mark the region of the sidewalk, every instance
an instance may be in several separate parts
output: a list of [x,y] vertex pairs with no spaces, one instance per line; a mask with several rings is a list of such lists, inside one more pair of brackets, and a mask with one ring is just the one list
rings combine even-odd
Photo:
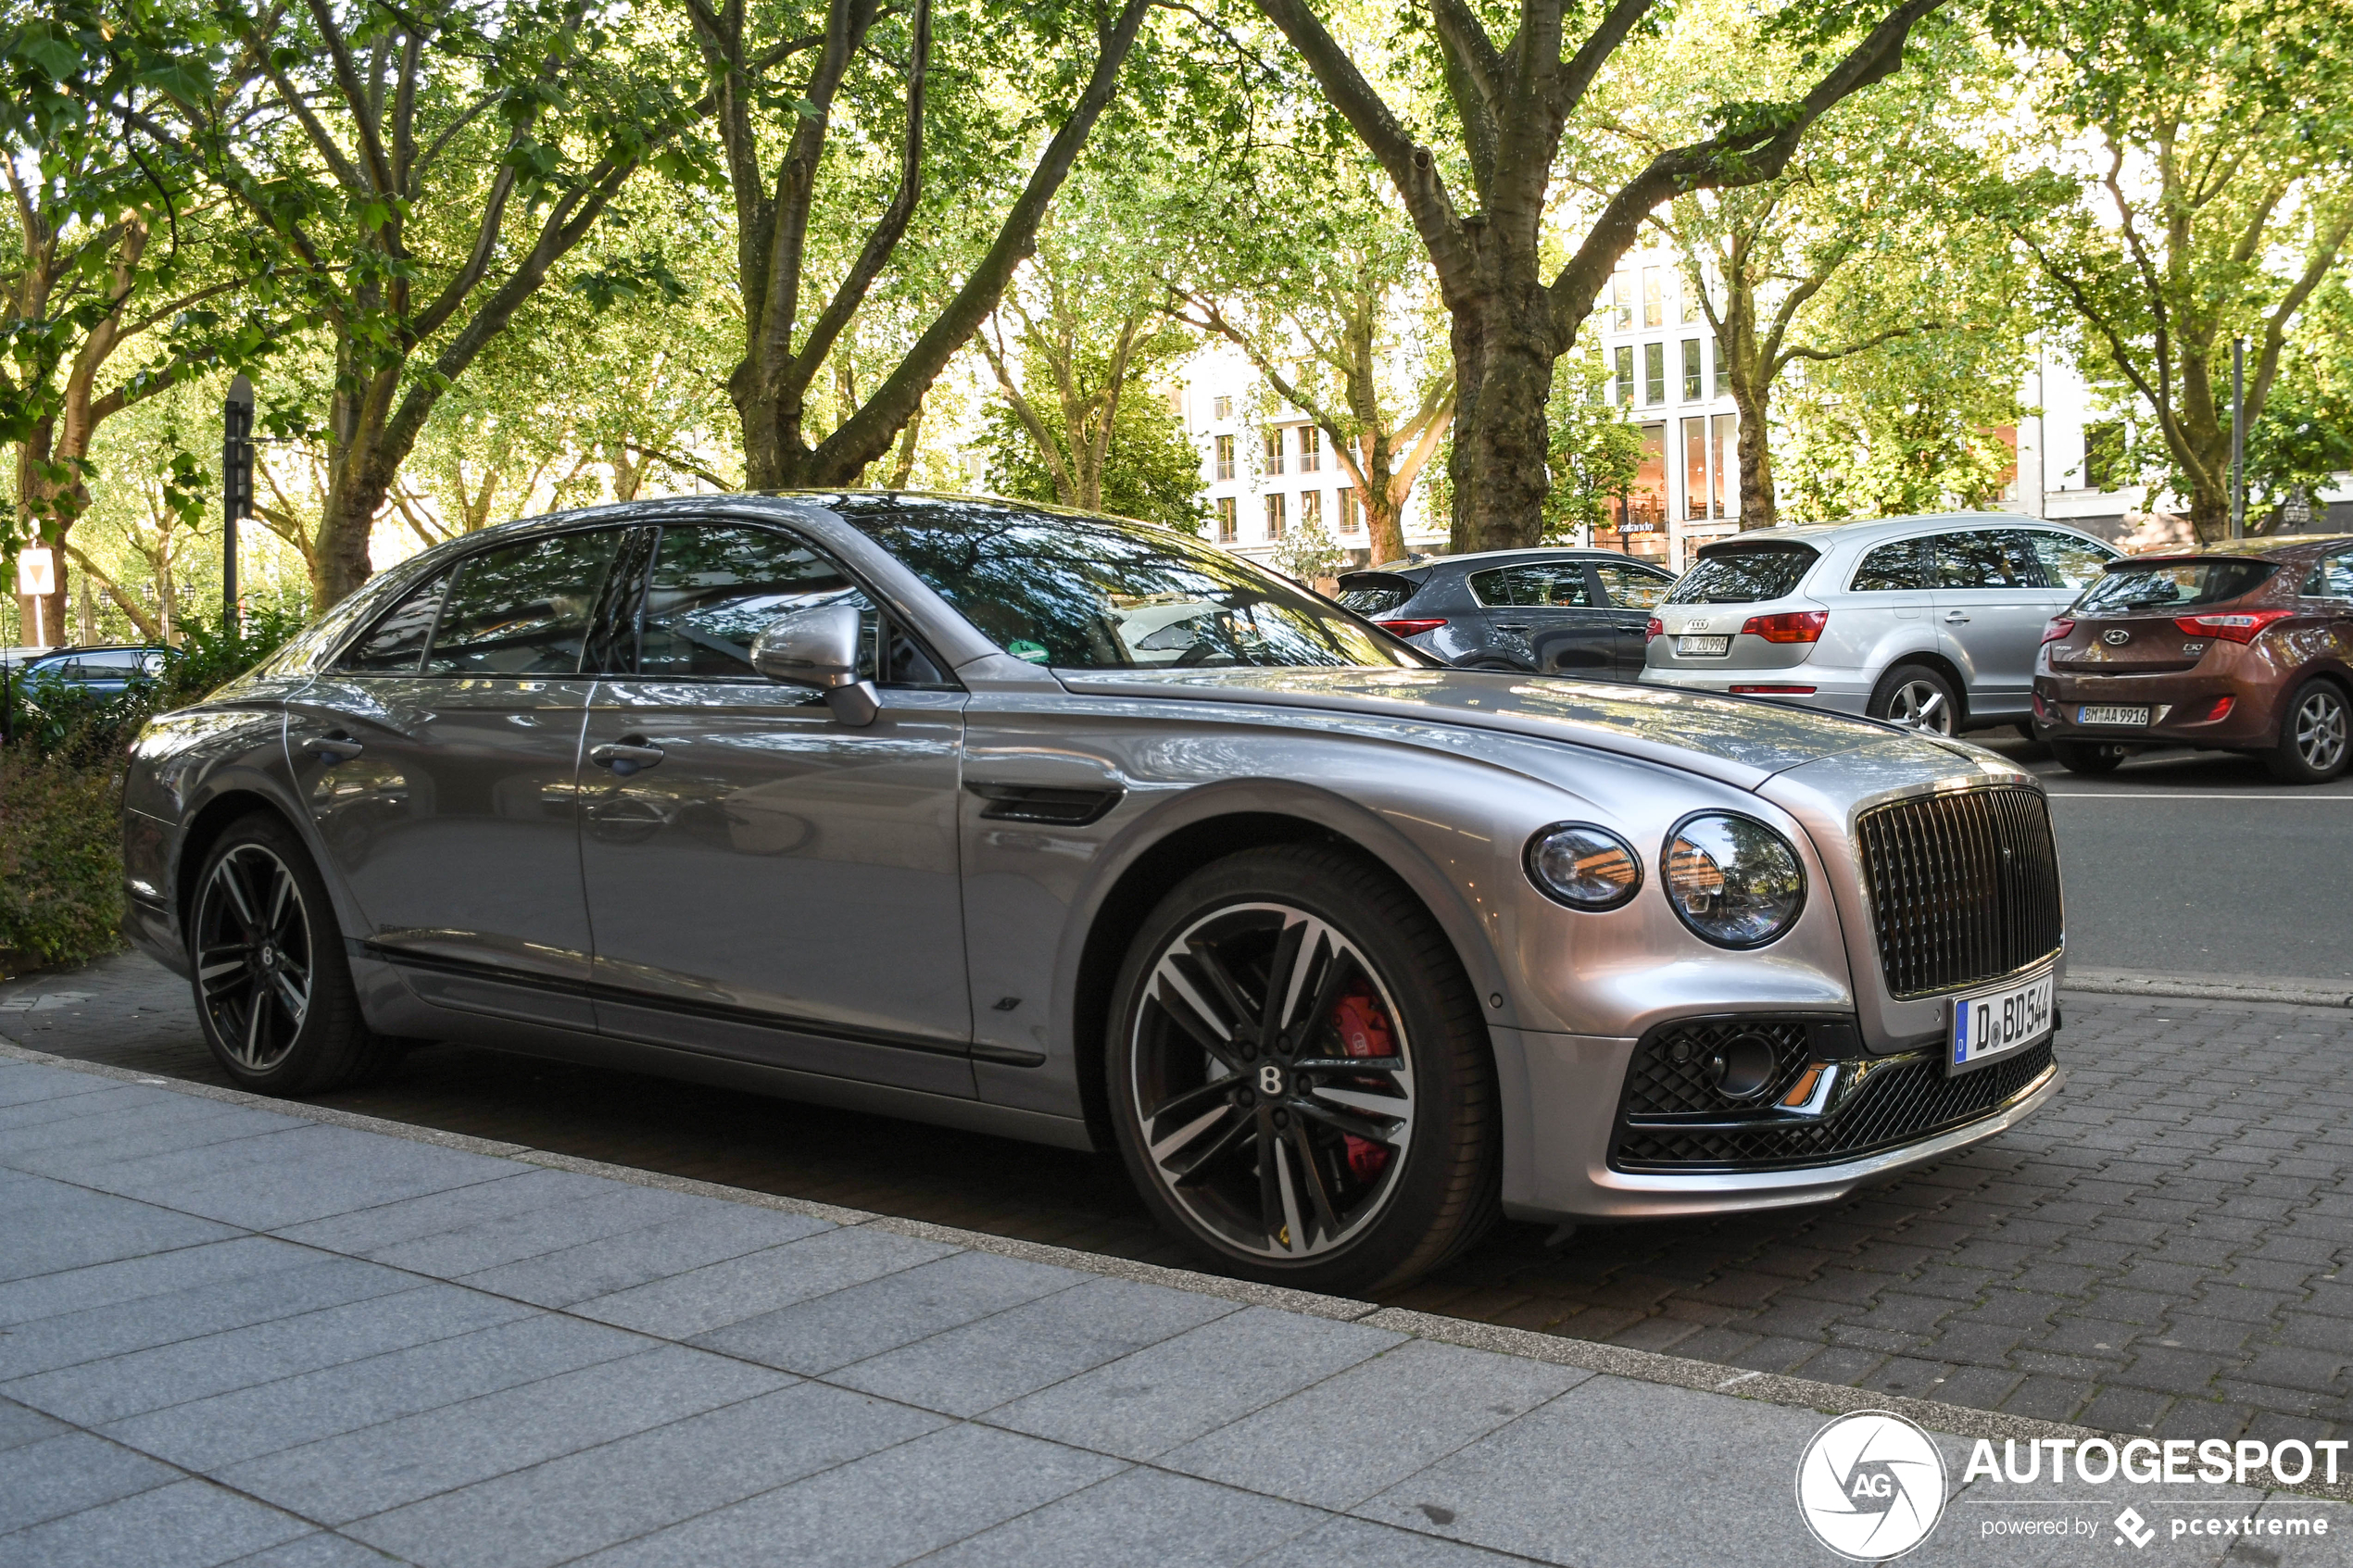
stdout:
[[[1984,1539],[1985,1523],[2049,1490],[1961,1484],[1972,1437],[2089,1436],[2077,1429],[1165,1270],[637,1173],[97,1068],[64,1068],[10,1050],[0,1079],[0,1564],[473,1564],[1259,1562],[1267,1564],[1828,1563],[1792,1501],[1796,1461],[1829,1411],[1894,1406],[1938,1433],[1953,1495],[1941,1527],[1906,1562],[2081,1561],[2092,1545]],[[2155,1524],[2174,1500],[2241,1516],[2329,1516],[2328,1537],[2241,1545],[2233,1562],[2353,1562],[2353,1507],[2224,1486],[2134,1504]],[[2229,1543],[2159,1537],[2132,1561],[2221,1562]]]

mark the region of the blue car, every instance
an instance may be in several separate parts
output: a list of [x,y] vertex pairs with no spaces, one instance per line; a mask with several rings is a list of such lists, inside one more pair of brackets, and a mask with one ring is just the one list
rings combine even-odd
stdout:
[[132,681],[160,675],[168,649],[154,646],[121,645],[60,648],[32,659],[19,668],[16,677],[29,692],[69,686],[93,696],[114,696],[125,691]]

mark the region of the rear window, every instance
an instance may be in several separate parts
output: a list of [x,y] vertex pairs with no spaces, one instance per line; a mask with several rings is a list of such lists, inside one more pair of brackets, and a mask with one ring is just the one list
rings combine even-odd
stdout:
[[1338,601],[1348,608],[1366,617],[1378,617],[1396,609],[1413,596],[1419,585],[1410,580],[1388,576],[1357,575],[1341,577],[1339,583]]
[[1676,584],[1666,601],[1674,604],[1760,602],[1783,597],[1793,593],[1818,556],[1811,546],[1792,543],[1760,543],[1712,547],[1703,552],[1699,559]]
[[2267,581],[2277,570],[2273,562],[2249,560],[2173,560],[2113,566],[2077,600],[2073,610],[2087,613],[2121,613],[2207,605],[2236,599]]

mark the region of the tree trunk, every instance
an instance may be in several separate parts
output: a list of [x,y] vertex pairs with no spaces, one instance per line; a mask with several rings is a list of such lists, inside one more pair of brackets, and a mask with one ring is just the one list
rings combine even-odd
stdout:
[[1542,506],[1549,486],[1547,409],[1557,352],[1547,296],[1533,285],[1516,301],[1501,288],[1466,301],[1449,301],[1457,397],[1449,473],[1453,490],[1451,548],[1455,553],[1529,547],[1540,542],[1543,530]]
[[1736,443],[1739,470],[1739,523],[1742,532],[1773,528],[1779,520],[1771,462],[1768,422],[1769,386],[1753,385],[1744,392],[1737,377],[1731,389],[1738,412]]

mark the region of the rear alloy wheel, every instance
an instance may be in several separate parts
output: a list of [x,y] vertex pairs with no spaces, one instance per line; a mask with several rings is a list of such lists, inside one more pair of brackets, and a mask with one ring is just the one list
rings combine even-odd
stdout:
[[396,1043],[372,1034],[362,1021],[325,886],[294,833],[275,817],[256,814],[233,824],[213,846],[202,867],[191,909],[190,946],[198,1015],[208,1044],[222,1066],[243,1087],[280,1096],[313,1093],[351,1084],[371,1073],[396,1050]]
[[2342,690],[2328,681],[2314,678],[2296,689],[2285,709],[2279,742],[2267,759],[2271,774],[2284,783],[2317,784],[2334,779],[2346,770],[2349,754],[2353,756],[2353,739],[2348,736],[2348,705]]
[[2050,744],[2053,757],[2069,771],[2087,775],[2100,775],[2113,772],[2130,754],[2128,747],[2113,743],[2055,740]]
[[1241,853],[1196,872],[1162,902],[1129,955],[1114,1016],[1110,1087],[1119,1140],[1132,1176],[1164,1225],[1235,1273],[1310,1290],[1359,1291],[1408,1279],[1441,1263],[1483,1231],[1496,1212],[1500,1141],[1491,1057],[1479,1008],[1445,938],[1408,893],[1383,872],[1341,850],[1318,847],[1283,847]]
[[1868,706],[1869,716],[1896,724],[1944,735],[1955,734],[1958,720],[1958,702],[1951,684],[1944,676],[1924,665],[1900,665],[1881,679]]

